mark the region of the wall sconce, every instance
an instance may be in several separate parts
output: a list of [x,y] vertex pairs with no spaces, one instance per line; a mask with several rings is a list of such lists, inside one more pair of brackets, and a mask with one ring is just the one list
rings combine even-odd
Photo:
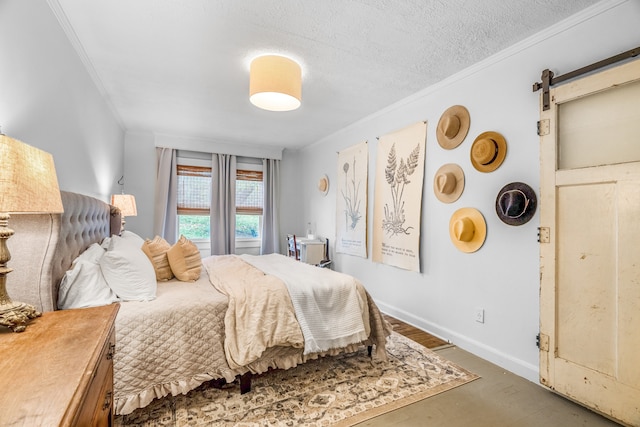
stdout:
[[298,63],[286,57],[275,55],[265,55],[254,58],[250,66],[250,102],[260,108],[271,111],[289,111],[297,109],[301,104],[301,68]]
[[33,305],[12,301],[7,292],[6,287],[7,274],[13,270],[6,265],[11,258],[6,242],[15,232],[7,226],[11,214],[38,213],[62,213],[63,209],[53,158],[51,154],[4,135],[0,133],[0,158],[2,162],[0,166],[0,324],[9,328],[16,332],[24,331],[29,320],[41,315]]
[[137,209],[134,195],[124,194],[123,176],[117,183],[122,186],[122,194],[113,194],[111,197],[111,205],[116,206],[121,212],[121,229],[119,234],[122,234],[125,228],[125,216],[137,216]]

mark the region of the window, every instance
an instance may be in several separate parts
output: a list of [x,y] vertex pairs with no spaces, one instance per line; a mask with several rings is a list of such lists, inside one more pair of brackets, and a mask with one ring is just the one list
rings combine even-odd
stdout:
[[238,169],[236,176],[236,239],[260,239],[261,224],[263,211],[263,202],[264,196],[262,171],[249,170],[245,169]]
[[[210,223],[209,216],[212,179],[210,165],[202,166],[204,162],[191,159],[183,159],[182,163],[177,166],[178,185],[177,194],[178,232],[196,243],[210,241]],[[244,242],[238,246],[247,247],[259,246],[262,221],[264,192],[263,187],[261,165],[239,163],[236,176],[236,228],[235,233],[236,241]]]
[[178,231],[187,238],[191,240],[210,240],[210,222],[209,218],[211,190],[211,167],[202,166],[182,165],[178,164],[177,169],[178,182],[177,195]]

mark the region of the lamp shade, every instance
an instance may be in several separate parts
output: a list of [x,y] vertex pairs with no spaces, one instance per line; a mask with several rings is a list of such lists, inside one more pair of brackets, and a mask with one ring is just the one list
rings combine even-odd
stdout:
[[255,58],[251,63],[250,70],[250,102],[256,106],[263,109],[273,111],[288,111],[296,109],[301,105],[301,70],[300,65],[291,59],[286,57],[275,55],[266,55]]
[[119,208],[123,217],[130,216],[137,216],[137,211],[135,199],[134,195],[126,194],[113,194],[111,197],[111,204]]
[[62,213],[63,209],[56,172],[52,155],[46,152],[22,142],[4,135],[0,135],[0,212],[9,213]]

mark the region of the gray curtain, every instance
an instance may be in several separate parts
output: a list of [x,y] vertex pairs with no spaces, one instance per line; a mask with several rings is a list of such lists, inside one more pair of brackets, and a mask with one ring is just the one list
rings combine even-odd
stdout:
[[169,148],[156,147],[157,164],[155,194],[154,226],[153,227],[154,234],[163,237],[169,244],[174,244],[177,240],[177,164],[176,150]]
[[211,255],[235,254],[235,217],[236,175],[237,163],[236,156],[223,154],[212,154],[212,188],[210,212]]
[[262,240],[261,245],[261,254],[280,253],[279,220],[279,209],[280,169],[280,160],[270,159],[263,159],[263,179],[264,191],[263,214],[263,225],[261,235]]

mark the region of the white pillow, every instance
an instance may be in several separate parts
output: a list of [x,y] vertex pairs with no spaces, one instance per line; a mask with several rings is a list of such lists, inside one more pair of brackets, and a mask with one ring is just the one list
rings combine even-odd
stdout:
[[65,309],[78,308],[107,305],[119,300],[116,294],[109,288],[98,263],[105,252],[97,243],[89,247],[86,251],[73,261],[72,265],[72,269],[67,271],[61,282],[58,294],[58,299],[57,304],[59,309]]
[[120,237],[134,244],[137,248],[141,248],[145,241],[145,239],[144,239],[138,235],[130,231],[126,230],[125,230],[121,233]]
[[148,258],[136,244],[121,237],[112,235],[108,250],[100,260],[101,270],[108,285],[120,299],[127,301],[147,301],[155,299],[157,286],[155,271]]
[[77,262],[83,260],[88,261],[94,263],[98,263],[101,258],[105,253],[105,249],[101,245],[97,243],[93,243],[82,253],[72,262],[72,267]]
[[111,241],[111,237],[105,237],[100,244],[100,245],[105,251],[108,250]]

